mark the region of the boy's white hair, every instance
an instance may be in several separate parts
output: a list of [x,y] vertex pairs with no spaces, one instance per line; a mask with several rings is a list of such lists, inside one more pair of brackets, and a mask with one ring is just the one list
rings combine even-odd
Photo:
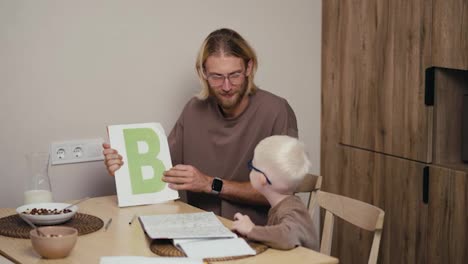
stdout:
[[285,185],[286,189],[282,191],[293,192],[302,181],[309,170],[310,166],[310,162],[307,155],[304,144],[296,138],[284,135],[274,135],[266,138],[259,142],[254,151],[254,158],[259,161],[261,160],[263,164],[267,164],[270,166],[270,170],[275,172],[275,179],[271,181],[280,180]]

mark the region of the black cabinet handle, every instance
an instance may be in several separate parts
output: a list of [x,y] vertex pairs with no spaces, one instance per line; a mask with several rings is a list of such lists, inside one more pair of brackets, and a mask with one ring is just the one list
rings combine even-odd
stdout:
[[423,200],[424,204],[428,204],[429,198],[429,167],[427,166],[425,166],[423,170],[423,188],[422,192],[423,196]]
[[434,94],[435,86],[434,82],[435,76],[435,67],[430,67],[425,70],[425,105],[428,106],[433,106],[434,104]]

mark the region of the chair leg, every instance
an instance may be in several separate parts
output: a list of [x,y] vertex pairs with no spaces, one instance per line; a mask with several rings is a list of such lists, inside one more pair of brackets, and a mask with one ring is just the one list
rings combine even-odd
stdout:
[[368,264],[375,264],[377,263],[379,247],[381,238],[381,234],[382,230],[375,230],[374,235],[372,246],[370,253]]
[[326,213],[324,223],[323,231],[321,243],[320,252],[329,255],[331,255],[331,249],[333,236],[334,218],[333,214],[328,211],[326,211]]

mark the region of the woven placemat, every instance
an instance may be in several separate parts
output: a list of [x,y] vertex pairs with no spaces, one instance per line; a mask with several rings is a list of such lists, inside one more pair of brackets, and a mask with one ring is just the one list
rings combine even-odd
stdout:
[[[29,239],[29,233],[32,228],[28,224],[22,220],[18,214],[17,214],[1,218],[0,219],[0,235],[16,238],[25,238]],[[63,226],[75,227],[78,231],[78,235],[82,235],[94,232],[102,228],[104,224],[102,220],[95,216],[87,214],[81,213],[76,213],[74,217],[68,221],[58,225]]]
[[[150,246],[151,251],[159,256],[166,257],[185,257],[184,253],[178,249],[172,244],[172,240],[153,240]],[[239,259],[248,257],[252,257],[249,255],[244,256],[227,257],[213,258],[208,258],[202,259],[206,262],[210,262],[223,261]],[[246,242],[255,250],[257,255],[265,251],[269,247],[265,245],[251,241]]]

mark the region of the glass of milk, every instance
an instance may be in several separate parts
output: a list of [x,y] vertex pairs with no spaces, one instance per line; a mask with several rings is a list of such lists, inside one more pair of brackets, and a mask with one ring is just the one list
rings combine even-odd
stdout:
[[34,152],[26,154],[26,162],[27,168],[26,183],[24,195],[24,204],[38,203],[45,202],[51,202],[53,201],[52,197],[51,186],[49,177],[48,173],[49,163],[49,154],[46,152]]

